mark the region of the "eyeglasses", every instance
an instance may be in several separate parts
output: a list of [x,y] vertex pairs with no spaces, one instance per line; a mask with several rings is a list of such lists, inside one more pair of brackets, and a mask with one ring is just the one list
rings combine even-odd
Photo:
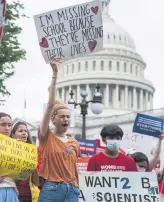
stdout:
[[7,127],[12,127],[12,124],[10,123],[0,123],[0,126],[4,127],[9,126]]

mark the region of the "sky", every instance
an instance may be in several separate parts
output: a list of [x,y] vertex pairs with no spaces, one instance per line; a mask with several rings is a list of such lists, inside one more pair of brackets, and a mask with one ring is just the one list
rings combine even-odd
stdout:
[[[10,114],[13,118],[17,117],[21,118],[24,117],[29,120],[34,121],[40,121],[43,113],[43,104],[47,102],[48,96],[48,88],[51,78],[51,70],[50,66],[46,64],[41,54],[39,46],[33,17],[34,15],[43,13],[51,10],[86,2],[85,0],[59,0],[61,1],[49,0],[44,1],[36,0],[20,0],[20,2],[24,4],[25,8],[24,12],[30,17],[27,19],[20,19],[17,23],[24,29],[19,37],[19,41],[21,42],[21,47],[27,51],[26,59],[25,61],[21,61],[15,64],[15,75],[6,82],[6,86],[11,94],[12,95],[6,98],[6,102],[4,106],[0,106],[0,110]],[[164,29],[163,24],[164,14],[163,10],[164,4],[164,0],[111,0],[109,8],[109,12],[112,18],[131,35],[135,42],[137,48],[137,52],[142,56],[147,65],[145,72],[145,78],[152,82],[156,90],[154,96],[154,107],[155,109],[164,107],[164,87],[163,89],[164,71]],[[27,108],[24,112],[24,97],[26,97]],[[12,2],[12,0],[8,0],[8,2]]]

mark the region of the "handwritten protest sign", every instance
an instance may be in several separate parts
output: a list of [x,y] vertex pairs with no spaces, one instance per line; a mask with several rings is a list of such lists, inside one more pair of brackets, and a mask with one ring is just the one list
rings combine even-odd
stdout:
[[0,42],[2,39],[3,29],[3,25],[5,16],[6,4],[6,0],[0,0]]
[[21,142],[13,139],[4,135],[0,134],[0,175],[3,174],[8,174],[11,178],[15,179],[26,180],[36,168],[37,166],[37,147],[34,145]]
[[83,172],[85,173],[80,173],[79,177],[81,193],[79,198],[81,202],[85,201],[86,202],[142,202],[157,202],[159,201],[158,190],[157,178],[155,173],[141,172],[104,172]]
[[90,54],[99,51],[103,49],[103,32],[102,17],[101,4],[100,0],[96,0],[90,2],[56,10],[48,12],[38,15],[34,16],[35,24],[37,32],[40,47],[44,58],[46,63],[50,63],[52,57],[55,56],[65,60],[73,57],[77,57]]
[[133,132],[147,135],[155,137],[159,137],[160,135],[160,133],[163,129],[163,119],[142,114],[140,114],[138,113],[135,120],[133,128]]

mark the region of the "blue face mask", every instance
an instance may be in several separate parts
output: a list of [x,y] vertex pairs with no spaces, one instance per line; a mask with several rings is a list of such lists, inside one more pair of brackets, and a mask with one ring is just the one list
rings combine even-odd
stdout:
[[111,151],[118,151],[119,150],[121,141],[119,140],[109,140],[108,138],[107,143],[107,148]]
[[137,165],[138,172],[145,172],[146,170],[146,168],[138,166]]

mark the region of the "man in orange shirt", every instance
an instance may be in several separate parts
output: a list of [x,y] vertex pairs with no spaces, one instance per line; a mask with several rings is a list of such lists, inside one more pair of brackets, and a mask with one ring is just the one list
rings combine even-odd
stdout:
[[[48,103],[40,127],[38,134],[39,142],[40,149],[42,153],[42,159],[40,171],[40,177],[44,178],[44,182],[39,198],[38,202],[78,202],[80,193],[78,181],[78,175],[76,165],[76,161],[80,154],[80,146],[78,142],[72,137],[67,136],[66,133],[70,123],[70,112],[67,106],[63,104],[58,104],[54,106],[55,100],[55,96],[56,82],[58,70],[58,62],[56,59],[56,62],[52,62],[51,64],[53,71],[51,85],[49,89],[49,98]],[[49,130],[49,125],[50,119],[54,123],[55,127],[53,131]]]

